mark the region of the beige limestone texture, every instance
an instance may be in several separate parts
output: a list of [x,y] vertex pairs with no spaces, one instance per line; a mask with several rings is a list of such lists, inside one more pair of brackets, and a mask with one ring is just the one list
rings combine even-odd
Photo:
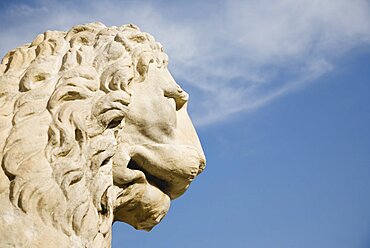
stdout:
[[76,26],[67,32],[51,31],[38,35],[32,43],[26,44],[11,51],[2,59],[0,70],[0,247],[110,247],[112,222],[117,221],[126,222],[138,229],[149,230],[159,223],[169,209],[170,201],[184,193],[193,179],[204,169],[205,159],[199,140],[186,110],[188,96],[175,81],[167,69],[168,59],[161,46],[152,36],[140,31],[134,24],[108,28],[99,22]]

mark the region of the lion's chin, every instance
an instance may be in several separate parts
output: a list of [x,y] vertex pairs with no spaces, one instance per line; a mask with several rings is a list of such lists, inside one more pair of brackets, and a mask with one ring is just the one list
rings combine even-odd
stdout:
[[133,184],[124,189],[121,189],[114,205],[114,221],[120,221],[125,222],[137,229],[149,231],[162,220],[168,211],[170,206],[170,197],[156,187],[148,183],[141,183],[139,184]]

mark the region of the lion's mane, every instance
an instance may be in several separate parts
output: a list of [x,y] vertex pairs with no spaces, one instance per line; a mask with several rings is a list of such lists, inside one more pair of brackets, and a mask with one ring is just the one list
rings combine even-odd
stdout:
[[31,44],[27,44],[10,51],[3,59],[0,66],[0,150],[1,169],[0,174],[0,193],[7,194],[12,205],[24,213],[32,213],[40,217],[43,223],[63,232],[68,236],[84,237],[88,236],[87,231],[91,232],[91,221],[96,222],[96,232],[107,235],[112,219],[112,210],[109,203],[108,188],[112,186],[111,161],[117,141],[115,134],[120,122],[124,118],[130,99],[127,84],[141,82],[145,76],[149,60],[156,60],[158,65],[167,65],[167,58],[160,44],[155,42],[152,36],[142,32],[132,24],[119,27],[107,27],[100,23],[92,23],[73,27],[69,32],[49,31],[37,36]]

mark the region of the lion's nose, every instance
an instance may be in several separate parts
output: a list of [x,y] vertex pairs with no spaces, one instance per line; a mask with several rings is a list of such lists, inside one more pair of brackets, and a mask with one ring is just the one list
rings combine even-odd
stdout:
[[193,176],[199,175],[205,168],[206,163],[206,159],[199,139],[194,127],[187,112],[187,103],[185,103],[183,107],[179,110],[176,112],[177,116],[177,126],[176,130],[175,139],[174,141],[176,144],[187,145],[194,147],[197,151],[199,160],[199,164],[197,173]]
[[180,144],[193,146],[194,147],[198,150],[200,157],[202,157],[202,165],[200,168],[204,169],[205,161],[205,157],[200,141],[193,125],[187,112],[187,103],[185,103],[185,105],[180,110],[176,112],[177,118],[177,126],[175,132],[175,143]]

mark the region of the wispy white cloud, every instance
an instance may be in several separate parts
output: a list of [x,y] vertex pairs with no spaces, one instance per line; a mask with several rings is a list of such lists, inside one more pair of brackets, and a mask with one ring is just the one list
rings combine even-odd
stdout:
[[287,93],[304,87],[335,68],[335,60],[357,47],[370,44],[370,6],[367,0],[348,0],[325,1],[318,0],[242,1],[196,1],[185,4],[181,3],[158,1],[130,1],[124,2],[118,1],[102,1],[70,2],[64,3],[37,1],[32,5],[12,5],[2,12],[2,38],[0,42],[0,52],[3,54],[12,47],[28,42],[37,34],[47,29],[60,29],[65,30],[76,24],[94,21],[101,21],[108,25],[119,25],[130,22],[139,25],[141,29],[154,35],[165,47],[170,57],[171,68],[176,77],[185,88],[193,89],[192,114],[198,126],[222,122],[236,114],[253,111]]

